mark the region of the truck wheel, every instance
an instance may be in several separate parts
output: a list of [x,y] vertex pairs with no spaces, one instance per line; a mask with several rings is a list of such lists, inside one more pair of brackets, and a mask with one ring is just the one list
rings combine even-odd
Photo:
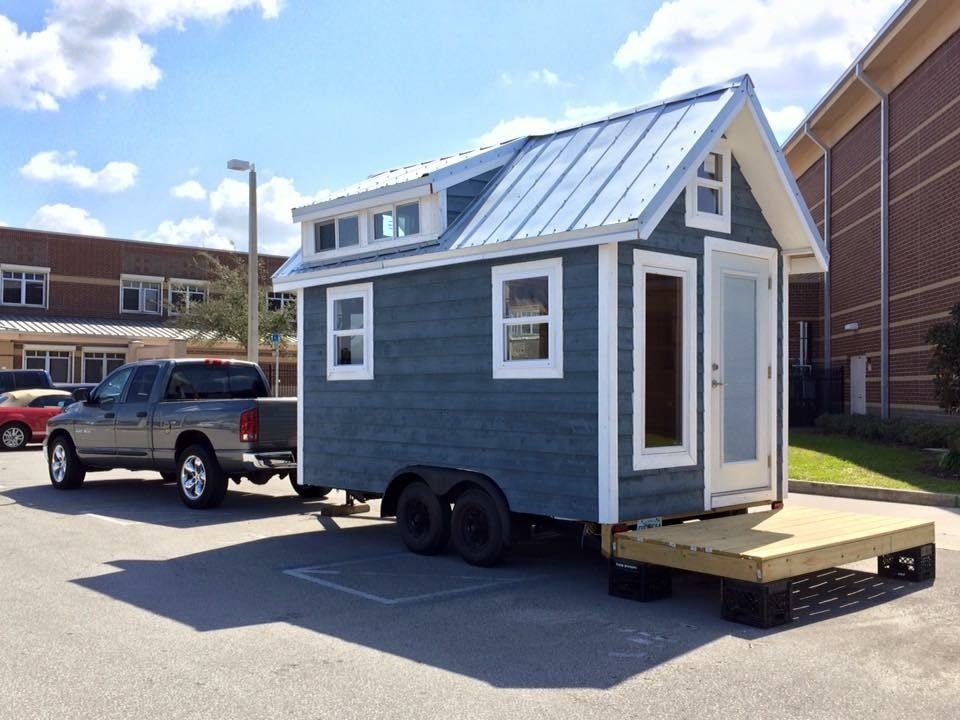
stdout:
[[451,513],[449,505],[441,500],[425,483],[417,481],[406,486],[400,494],[397,504],[397,524],[403,541],[411,552],[427,555],[436,554],[445,548],[450,539]]
[[72,442],[67,437],[57,437],[50,445],[48,459],[49,477],[54,488],[61,490],[70,490],[80,488],[84,481],[86,470],[78,459]]
[[26,445],[31,433],[28,427],[18,422],[14,422],[0,427],[0,447],[4,450],[17,450],[22,448]]
[[452,517],[452,537],[454,546],[465,561],[473,565],[482,566],[493,566],[502,558],[507,546],[504,540],[502,523],[496,502],[486,491],[477,488],[465,491],[455,502]]
[[218,506],[223,500],[227,490],[228,480],[211,451],[199,444],[188,447],[180,456],[178,464],[178,492],[183,503],[192,509],[206,509]]
[[298,484],[296,471],[289,474],[290,484],[297,495],[304,498],[321,498],[327,496],[332,490],[332,488],[323,486],[303,485]]

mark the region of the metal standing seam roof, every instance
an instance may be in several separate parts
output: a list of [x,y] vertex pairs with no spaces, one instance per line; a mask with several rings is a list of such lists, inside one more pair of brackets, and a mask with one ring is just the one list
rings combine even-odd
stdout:
[[108,320],[98,321],[87,318],[54,318],[23,316],[0,316],[0,332],[13,332],[47,334],[99,336],[121,338],[134,338],[143,337],[173,339],[188,339],[188,335],[182,330],[160,324],[114,322]]

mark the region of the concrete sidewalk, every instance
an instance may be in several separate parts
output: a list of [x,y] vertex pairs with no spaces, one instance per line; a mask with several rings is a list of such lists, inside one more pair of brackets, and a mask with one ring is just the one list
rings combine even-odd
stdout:
[[960,495],[955,494],[900,490],[853,485],[815,482],[790,479],[789,484],[789,493],[799,493],[856,499],[955,508],[960,508]]

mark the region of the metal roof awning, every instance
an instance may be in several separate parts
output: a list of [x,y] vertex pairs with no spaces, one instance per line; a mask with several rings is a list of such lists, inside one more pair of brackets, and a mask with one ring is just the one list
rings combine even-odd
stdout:
[[136,323],[84,318],[53,318],[42,316],[0,315],[0,335],[7,333],[16,333],[54,335],[99,336],[109,338],[137,339],[142,338],[151,338],[177,340],[185,340],[189,337],[186,332],[180,329],[167,326],[161,323]]

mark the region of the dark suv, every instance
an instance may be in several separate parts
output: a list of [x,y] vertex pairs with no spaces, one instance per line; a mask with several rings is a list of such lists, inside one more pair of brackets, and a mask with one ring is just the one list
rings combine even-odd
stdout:
[[25,389],[48,388],[54,387],[50,374],[44,370],[0,370],[0,392]]

